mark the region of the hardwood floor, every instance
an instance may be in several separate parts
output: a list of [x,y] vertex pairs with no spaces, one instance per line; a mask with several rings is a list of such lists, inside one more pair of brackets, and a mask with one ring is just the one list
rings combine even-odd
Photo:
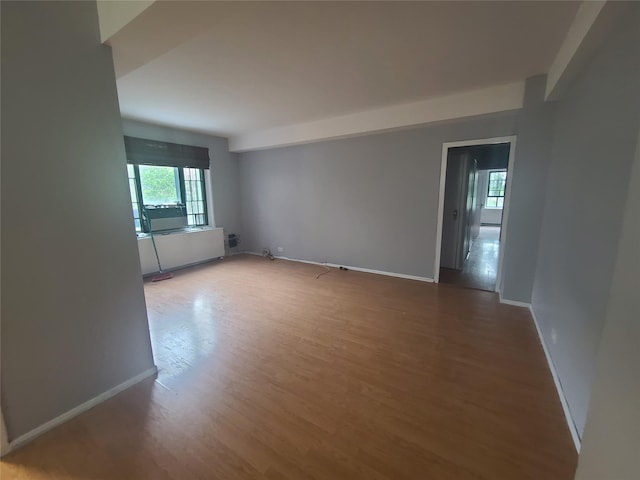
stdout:
[[225,261],[179,272],[171,280],[145,285],[158,379],[145,381],[85,413],[6,457],[0,466],[1,479],[487,479],[567,480],[573,478],[577,457],[544,355],[527,310],[498,303],[496,294],[336,269],[316,279],[323,267],[251,256],[238,256]]
[[474,288],[493,292],[495,291],[499,259],[500,243],[500,227],[492,226],[481,226],[479,235],[473,242],[468,258],[465,262],[462,270],[457,270],[441,267],[439,281],[446,284],[455,285],[467,288]]

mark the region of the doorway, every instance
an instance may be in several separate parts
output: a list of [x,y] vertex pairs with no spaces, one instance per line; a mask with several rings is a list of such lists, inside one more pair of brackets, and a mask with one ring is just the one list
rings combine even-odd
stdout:
[[491,291],[499,291],[503,253],[510,193],[510,175],[513,167],[515,143],[515,137],[502,137],[498,138],[444,144],[440,188],[440,198],[438,216],[438,232],[434,281],[469,288]]

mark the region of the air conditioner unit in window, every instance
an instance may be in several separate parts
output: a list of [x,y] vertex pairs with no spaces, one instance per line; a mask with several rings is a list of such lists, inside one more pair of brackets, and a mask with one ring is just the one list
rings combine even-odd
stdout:
[[145,209],[151,232],[164,232],[172,230],[181,229],[188,226],[186,205],[178,205],[158,205],[154,206],[146,204]]

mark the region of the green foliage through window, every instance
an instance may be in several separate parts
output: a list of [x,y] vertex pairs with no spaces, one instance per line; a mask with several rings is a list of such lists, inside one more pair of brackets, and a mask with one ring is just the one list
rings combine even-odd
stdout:
[[180,189],[180,184],[178,172],[178,168],[172,167],[144,165],[140,165],[139,168],[140,181],[142,189],[142,194],[145,205],[167,205],[178,204],[181,202]]
[[185,206],[188,226],[201,226],[208,225],[208,219],[204,178],[204,173],[203,169],[170,167],[149,165],[136,165],[128,164],[127,167],[132,206],[136,232],[140,233],[149,231],[144,212],[144,206]]

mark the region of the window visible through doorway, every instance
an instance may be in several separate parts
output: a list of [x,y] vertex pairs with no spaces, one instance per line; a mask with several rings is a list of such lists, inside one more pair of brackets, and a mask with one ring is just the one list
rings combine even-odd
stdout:
[[196,168],[186,168],[149,165],[142,165],[128,164],[127,167],[134,220],[137,233],[146,233],[151,230],[145,218],[143,207],[180,207],[186,211],[186,223],[188,227],[208,226],[208,219],[204,178],[204,170]]
[[489,171],[488,192],[485,207],[488,208],[503,208],[504,204],[504,199],[506,186],[507,174],[506,170]]

